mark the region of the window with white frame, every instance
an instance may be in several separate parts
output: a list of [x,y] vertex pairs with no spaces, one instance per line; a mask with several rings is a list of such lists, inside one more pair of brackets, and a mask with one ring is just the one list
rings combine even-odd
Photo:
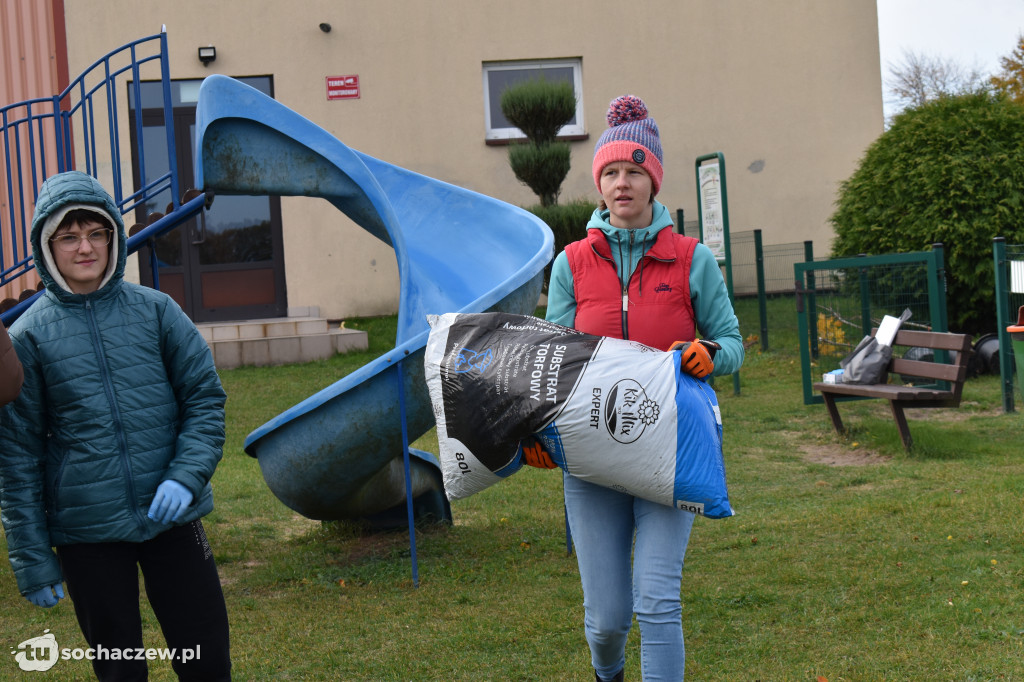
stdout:
[[576,107],[575,116],[559,131],[559,136],[577,136],[584,135],[581,72],[581,58],[568,59],[500,62],[487,62],[483,64],[484,107],[486,128],[486,140],[498,140],[521,139],[525,137],[522,132],[508,121],[501,110],[500,104],[502,93],[509,87],[524,81],[543,76],[547,81],[567,81],[572,84],[576,99]]

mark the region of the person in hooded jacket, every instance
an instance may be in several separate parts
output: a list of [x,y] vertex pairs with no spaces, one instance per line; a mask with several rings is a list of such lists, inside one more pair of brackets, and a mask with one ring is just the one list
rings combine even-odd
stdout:
[[[642,100],[628,94],[612,101],[607,116],[609,126],[597,143],[591,172],[603,200],[588,222],[586,237],[567,246],[554,260],[549,284],[546,319],[591,334],[634,340],[661,350],[681,349],[681,370],[699,378],[738,371],[744,356],[743,341],[721,270],[709,248],[693,239],[674,232],[669,210],[655,199],[663,180],[661,133]],[[564,479],[566,511],[576,551],[584,596],[584,625],[597,680],[624,680],[625,645],[634,613],[641,629],[641,663],[643,680],[683,680],[685,657],[681,617],[681,574],[694,514],[564,475]]]
[[10,335],[25,372],[21,395],[0,413],[0,508],[11,564],[22,596],[45,609],[62,600],[65,581],[81,630],[94,653],[93,670],[99,679],[144,680],[148,675],[143,649],[138,571],[141,567],[147,595],[169,647],[177,652],[172,664],[179,679],[230,680],[229,623],[216,565],[200,519],[214,508],[210,480],[223,453],[225,396],[207,344],[177,304],[166,294],[123,280],[127,252],[123,221],[111,197],[93,177],[73,170],[46,179],[37,198],[31,234],[35,266],[46,291],[11,327]]

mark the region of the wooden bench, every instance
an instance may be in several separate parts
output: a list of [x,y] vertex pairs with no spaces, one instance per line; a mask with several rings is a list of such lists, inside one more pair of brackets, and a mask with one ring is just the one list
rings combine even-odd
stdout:
[[963,334],[899,330],[892,346],[906,346],[956,352],[949,364],[893,357],[889,367],[890,375],[900,375],[918,377],[929,380],[949,382],[950,389],[946,390],[923,386],[907,386],[889,383],[868,385],[818,382],[813,384],[813,388],[821,393],[835,429],[837,433],[843,433],[844,428],[837,409],[836,396],[847,396],[887,399],[904,446],[909,451],[912,441],[903,408],[957,407],[960,403],[962,387],[967,375],[967,365],[971,352],[971,336]]

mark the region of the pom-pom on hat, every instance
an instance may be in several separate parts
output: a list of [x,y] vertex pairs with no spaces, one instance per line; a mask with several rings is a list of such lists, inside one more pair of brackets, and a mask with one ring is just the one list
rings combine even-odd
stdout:
[[649,117],[647,107],[641,99],[631,95],[624,95],[611,101],[607,115],[607,120],[610,127],[602,134],[595,146],[595,152],[592,169],[595,183],[600,191],[600,176],[605,166],[613,162],[624,161],[632,162],[644,168],[652,179],[653,194],[657,194],[661,186],[663,175],[663,158],[658,127],[654,119]]

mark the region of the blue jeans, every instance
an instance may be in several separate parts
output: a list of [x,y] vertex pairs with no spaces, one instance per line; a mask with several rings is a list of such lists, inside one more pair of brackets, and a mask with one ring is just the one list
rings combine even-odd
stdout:
[[577,556],[584,595],[585,631],[595,670],[602,679],[610,679],[624,667],[627,636],[635,613],[640,627],[642,679],[646,682],[669,680],[676,682],[683,680],[685,653],[682,630],[680,592],[684,557],[695,514],[648,501],[564,475],[566,509]]

